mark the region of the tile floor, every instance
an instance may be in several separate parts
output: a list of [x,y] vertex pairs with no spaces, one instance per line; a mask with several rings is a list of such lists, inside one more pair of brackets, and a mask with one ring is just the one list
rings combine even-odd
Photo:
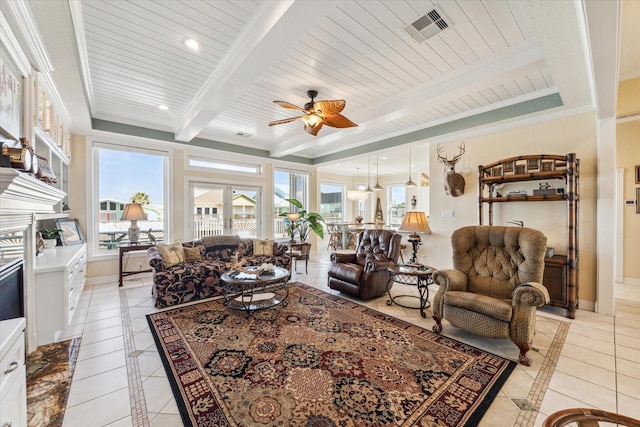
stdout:
[[[579,310],[575,320],[568,323],[561,310],[546,308],[542,310],[534,346],[541,348],[540,355],[532,351],[533,365],[530,369],[519,365],[481,422],[480,426],[540,426],[547,415],[557,410],[572,407],[595,407],[640,418],[640,286],[620,286],[616,318]],[[154,426],[178,426],[182,424],[168,381],[147,325],[145,315],[155,310],[150,296],[151,278],[149,274],[128,277],[122,289],[115,283],[86,286],[72,324],[60,339],[83,336],[69,397],[63,426]],[[329,261],[326,252],[312,253],[308,274],[304,274],[304,265],[298,265],[298,273],[292,273],[292,281],[299,281],[329,292],[326,282]],[[443,334],[515,360],[519,352],[508,340],[488,340],[467,335],[445,324]],[[568,333],[555,367],[544,368],[542,353],[553,347],[546,330],[551,325],[564,324]],[[430,329],[434,321],[430,318],[422,319],[418,311],[387,305],[385,296],[366,303],[371,307]],[[531,394],[546,368],[548,375],[537,395],[539,410],[521,411],[514,396]],[[392,294],[415,292],[415,288],[395,284]]]

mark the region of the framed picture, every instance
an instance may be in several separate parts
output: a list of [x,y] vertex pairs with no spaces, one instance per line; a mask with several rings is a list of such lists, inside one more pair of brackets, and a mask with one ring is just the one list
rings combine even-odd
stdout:
[[636,188],[636,214],[640,214],[640,188]]
[[640,184],[640,165],[636,165],[635,168],[635,182],[636,184]]
[[56,220],[56,227],[61,230],[60,235],[60,241],[63,246],[81,244],[85,242],[84,238],[77,219],[70,219],[66,218]]
[[42,156],[37,155],[37,164],[38,164],[36,176],[39,180],[49,183],[57,183],[57,179],[55,174],[51,168],[46,158],[40,157]]

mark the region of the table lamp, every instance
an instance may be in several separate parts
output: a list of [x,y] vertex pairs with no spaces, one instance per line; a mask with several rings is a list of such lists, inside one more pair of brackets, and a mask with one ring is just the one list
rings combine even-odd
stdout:
[[128,235],[130,244],[134,244],[138,243],[139,238],[140,234],[140,230],[137,224],[137,220],[146,220],[147,216],[141,204],[135,203],[126,204],[122,215],[121,220],[128,220],[132,222],[128,230]]
[[418,233],[431,233],[426,216],[424,212],[411,211],[406,213],[401,226],[397,231],[404,231],[411,232],[407,240],[412,244],[413,250],[412,257],[410,261],[412,263],[417,263],[417,253],[419,245],[421,245],[421,238]]
[[290,237],[291,237],[290,241],[291,243],[295,243],[295,237],[294,239],[295,230],[296,226],[295,223],[300,217],[301,216],[297,213],[287,213],[286,215],[290,222]]

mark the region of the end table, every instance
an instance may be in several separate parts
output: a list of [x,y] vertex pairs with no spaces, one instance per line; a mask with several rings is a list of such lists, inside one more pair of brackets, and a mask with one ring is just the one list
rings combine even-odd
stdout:
[[123,245],[119,247],[119,287],[123,286],[123,277],[125,276],[147,272],[153,271],[150,269],[143,270],[137,271],[123,271],[123,259],[128,252],[139,251],[146,251],[150,247],[155,245],[149,244],[132,244],[127,246]]
[[[432,275],[435,270],[433,267],[416,264],[396,264],[387,268],[392,275],[391,282],[417,286],[419,294],[419,296],[411,295],[399,295],[392,297],[390,293],[390,286],[388,286],[387,291],[389,298],[387,305],[395,304],[405,308],[420,309],[420,313],[423,318],[427,318],[424,309],[430,307],[431,304],[428,299],[429,295],[428,285],[432,283]],[[409,302],[403,302],[403,300],[418,299],[418,305],[409,305]]]

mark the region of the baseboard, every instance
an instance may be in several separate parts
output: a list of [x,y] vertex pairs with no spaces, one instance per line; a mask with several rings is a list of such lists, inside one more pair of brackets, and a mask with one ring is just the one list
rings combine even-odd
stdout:
[[579,309],[588,311],[595,312],[595,302],[587,301],[583,300],[579,300]]
[[103,276],[99,277],[87,278],[86,283],[88,285],[92,285],[110,283],[112,282],[116,284],[118,283],[118,275],[114,275],[110,276]]

